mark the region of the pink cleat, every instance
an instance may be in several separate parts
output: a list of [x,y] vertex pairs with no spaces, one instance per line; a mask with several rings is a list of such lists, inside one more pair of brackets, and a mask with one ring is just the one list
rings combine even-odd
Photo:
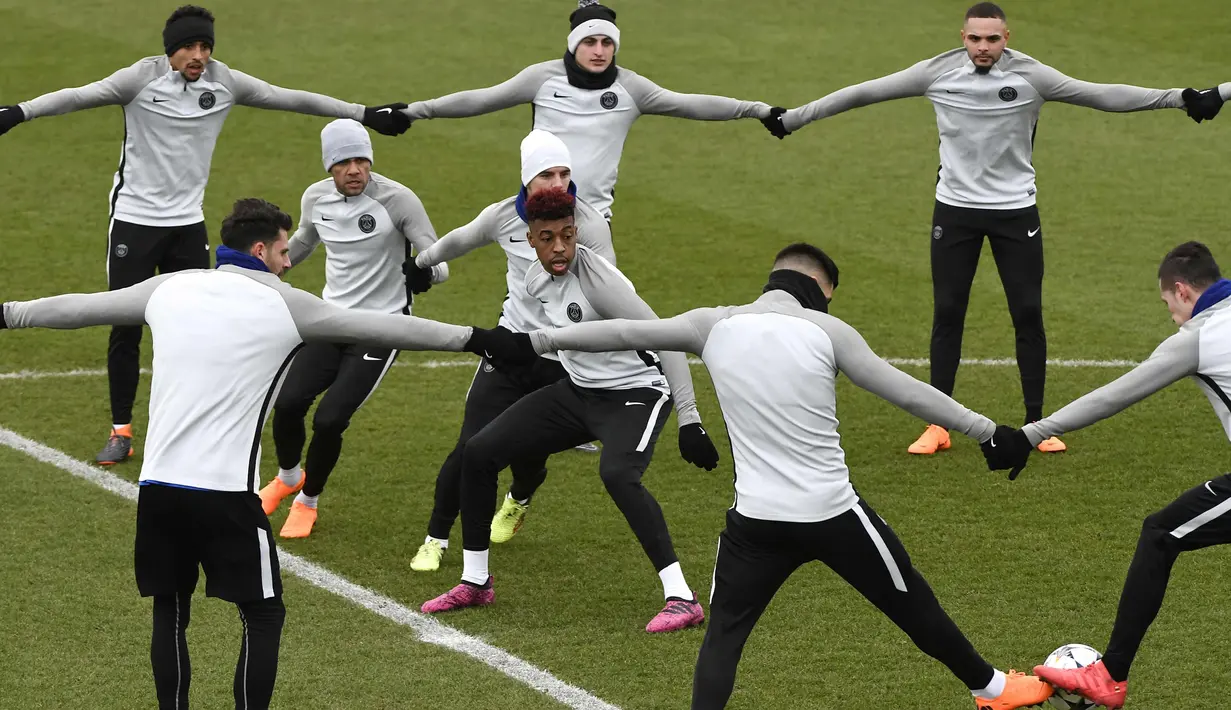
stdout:
[[646,629],[647,633],[660,633],[678,631],[690,627],[703,625],[705,617],[702,607],[695,599],[687,600],[676,597],[670,597],[662,610],[647,624]]
[[421,608],[421,612],[431,614],[458,610],[470,607],[477,607],[489,605],[494,602],[494,588],[490,576],[486,588],[463,582],[446,593],[424,603]]

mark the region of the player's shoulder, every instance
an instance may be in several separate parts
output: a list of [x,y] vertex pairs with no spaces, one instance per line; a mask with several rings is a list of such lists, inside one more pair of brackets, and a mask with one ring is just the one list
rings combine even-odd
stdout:
[[579,215],[578,222],[592,222],[595,220],[601,220],[606,223],[606,218],[598,209],[579,197],[575,199],[575,210]]
[[398,181],[374,171],[370,173],[370,181],[375,189],[373,195],[375,199],[382,200],[387,200],[396,196],[417,198],[414,192],[408,187]]
[[914,68],[926,71],[934,80],[947,73],[962,68],[969,60],[969,56],[964,46],[946,51],[917,63]]
[[328,177],[311,184],[304,191],[301,201],[306,204],[313,204],[336,190],[332,177]]
[[999,67],[1005,71],[1014,71],[1019,69],[1036,67],[1042,65],[1042,62],[1023,52],[1007,48],[1006,47],[998,63]]
[[169,60],[165,55],[144,57],[120,72],[128,79],[142,85],[148,84],[165,75],[171,71]]
[[223,82],[230,81],[233,77],[233,71],[228,65],[221,61],[211,57],[206,64],[204,75],[208,80],[219,82]]
[[544,79],[559,75],[562,76],[567,74],[564,64],[563,58],[558,58],[544,61],[530,65],[523,70],[523,73],[537,75],[541,75]]

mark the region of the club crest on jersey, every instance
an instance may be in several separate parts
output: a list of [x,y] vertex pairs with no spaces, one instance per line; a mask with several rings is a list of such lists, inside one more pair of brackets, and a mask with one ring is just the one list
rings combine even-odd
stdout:
[[567,311],[567,315],[570,320],[575,323],[581,322],[582,318],[582,308],[575,302],[568,304]]
[[938,225],[933,227],[932,233],[932,237],[934,240],[938,240],[942,238],[943,234],[943,228]]
[[122,258],[126,257],[129,252],[129,247],[125,244],[117,244],[114,250],[115,254],[118,258]]
[[600,98],[600,104],[604,109],[609,110],[615,108],[618,104],[618,95],[610,90],[602,94]]
[[1012,87],[1005,87],[999,90],[998,97],[1005,102],[1010,102],[1018,98],[1018,93],[1016,89]]
[[212,92],[206,91],[200,97],[198,103],[200,108],[204,110],[210,110],[216,103],[216,97]]
[[372,233],[376,227],[376,220],[371,214],[363,214],[358,221],[358,226],[361,231],[366,234]]
[[483,371],[486,373],[490,373],[494,371],[493,365],[489,361],[484,360]]

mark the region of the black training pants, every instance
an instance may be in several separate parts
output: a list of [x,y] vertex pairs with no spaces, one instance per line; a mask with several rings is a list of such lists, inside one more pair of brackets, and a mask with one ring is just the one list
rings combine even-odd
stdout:
[[495,498],[499,472],[514,460],[550,455],[596,439],[603,444],[598,473],[612,499],[623,514],[657,572],[678,561],[661,508],[640,480],[651,460],[655,444],[670,411],[671,397],[655,389],[599,390],[579,388],[569,380],[563,380],[523,397],[467,442],[463,457],[462,504],[463,545],[465,550],[487,550],[490,544],[490,523],[495,511]]
[[971,690],[986,688],[994,672],[944,611],[891,528],[862,500],[855,508],[827,521],[808,523],[788,523],[747,518],[733,509],[727,513],[727,526],[721,534],[711,594],[709,624],[695,668],[692,710],[719,710],[725,707],[734,687],[736,670],[749,634],[781,585],[801,565],[816,560],[827,565],[898,625],[924,653],[942,662]]
[[1145,519],[1135,555],[1132,560],[1122,593],[1114,627],[1103,662],[1114,680],[1127,681],[1132,662],[1147,631],[1160,610],[1174,562],[1182,552],[1231,543],[1231,476],[1224,475],[1187,491],[1165,508],[1152,514]]
[[[210,265],[209,242],[204,222],[176,227],[153,227],[112,220],[109,231],[107,270],[109,290],[123,289],[141,283],[159,273],[168,273],[190,269],[208,269]],[[120,424],[130,423],[139,379],[139,355],[144,326],[114,326],[110,333],[107,364],[113,423]]]
[[930,352],[932,386],[948,395],[952,394],[961,353],[965,316],[984,238],[988,238],[1005,293],[1015,331],[1016,353],[1028,422],[1042,418],[1047,351],[1042,312],[1043,238],[1038,210],[1035,206],[1014,210],[998,210],[959,208],[937,202],[934,209],[932,233],[931,260],[934,300],[934,313]]
[[[436,480],[434,505],[428,528],[428,536],[443,540],[447,539],[461,508],[462,465],[465,448],[470,439],[516,402],[530,393],[566,378],[567,374],[559,361],[541,357],[531,365],[503,367],[497,371],[486,359],[480,362],[466,397],[463,421],[457,443],[442,465]],[[536,454],[510,462],[513,484],[510,493],[518,500],[529,499],[545,479],[547,454]]]

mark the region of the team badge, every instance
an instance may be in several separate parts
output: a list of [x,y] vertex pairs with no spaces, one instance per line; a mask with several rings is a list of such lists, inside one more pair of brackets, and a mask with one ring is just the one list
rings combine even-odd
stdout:
[[601,107],[607,110],[610,110],[614,108],[618,105],[618,94],[607,90],[600,98]]
[[129,252],[129,247],[125,244],[117,244],[114,250],[115,254],[118,258],[126,257]]
[[1018,96],[1017,90],[1012,87],[1005,87],[1000,90],[998,95],[1001,100],[1005,102],[1010,102],[1016,100]]
[[376,221],[374,217],[369,214],[364,214],[359,218],[358,223],[359,228],[363,233],[368,234],[372,233],[376,227]]
[[570,320],[575,323],[581,322],[582,318],[582,310],[578,303],[573,302],[568,305],[567,310],[567,315]]
[[216,103],[216,97],[212,92],[206,91],[200,97],[198,103],[200,108],[204,110],[210,110]]
[[932,237],[934,240],[938,240],[942,238],[943,234],[943,228],[938,225],[933,227],[932,233]]
[[493,365],[485,360],[483,367],[483,371],[486,373],[490,373],[494,371]]

